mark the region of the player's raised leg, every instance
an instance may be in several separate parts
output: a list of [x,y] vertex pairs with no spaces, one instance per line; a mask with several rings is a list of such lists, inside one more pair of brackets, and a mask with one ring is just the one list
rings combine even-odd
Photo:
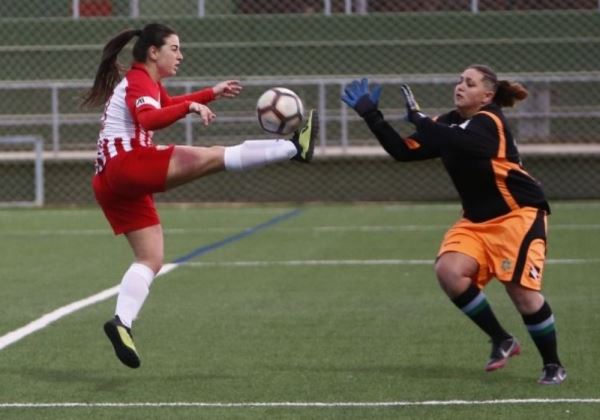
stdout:
[[313,157],[315,144],[319,128],[318,115],[315,110],[311,110],[303,127],[295,132],[291,139],[251,140],[247,140],[240,144],[228,147],[219,146],[205,147],[176,146],[170,161],[167,176],[166,189],[170,189],[204,176],[224,170],[231,171],[244,171],[287,160],[294,160],[306,163],[310,162]]

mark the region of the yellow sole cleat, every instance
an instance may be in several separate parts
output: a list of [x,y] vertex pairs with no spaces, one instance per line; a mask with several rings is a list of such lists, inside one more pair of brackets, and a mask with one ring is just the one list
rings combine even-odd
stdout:
[[295,132],[291,140],[296,146],[298,150],[298,154],[292,159],[302,162],[307,163],[311,161],[313,157],[315,144],[319,129],[318,113],[313,109],[311,109],[305,125],[300,130]]
[[139,356],[132,337],[130,329],[123,325],[117,315],[116,317],[108,321],[104,325],[104,331],[111,342],[118,358],[123,364],[131,368],[138,368],[141,364]]

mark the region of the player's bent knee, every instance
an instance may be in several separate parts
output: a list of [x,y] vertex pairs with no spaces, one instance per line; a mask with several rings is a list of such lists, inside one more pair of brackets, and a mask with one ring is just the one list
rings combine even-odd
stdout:
[[439,282],[442,283],[446,283],[451,282],[457,278],[462,277],[462,270],[455,264],[454,264],[444,255],[438,259],[435,265],[435,272]]
[[145,252],[140,253],[136,253],[136,257],[135,259],[137,263],[142,264],[146,266],[156,274],[159,272],[163,265],[164,261],[164,253],[158,250],[145,250]]
[[444,253],[437,261],[435,265],[435,272],[439,283],[441,287],[449,296],[454,297],[462,293],[471,284],[477,273],[478,265],[474,259],[459,253]]
[[435,273],[439,283],[442,287],[442,288],[446,289],[456,283],[456,280],[461,277],[460,275],[454,268],[447,264],[438,262],[435,266]]

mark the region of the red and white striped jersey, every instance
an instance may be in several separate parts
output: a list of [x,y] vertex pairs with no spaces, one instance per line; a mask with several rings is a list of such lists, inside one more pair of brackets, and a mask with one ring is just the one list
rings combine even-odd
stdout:
[[106,104],[104,113],[101,119],[101,128],[97,144],[96,174],[101,172],[109,160],[121,153],[125,153],[139,147],[153,147],[153,130],[164,128],[185,116],[189,111],[190,102],[208,103],[216,98],[212,88],[203,89],[186,95],[171,97],[161,83],[153,80],[142,63],[134,63],[123,79],[118,83]]
[[142,66],[134,64],[115,88],[112,95],[106,104],[104,113],[101,119],[101,128],[97,144],[97,151],[96,172],[101,172],[107,161],[120,153],[127,152],[137,147],[147,147],[153,145],[152,137],[153,132],[142,127],[137,118],[137,113],[140,109],[151,107],[157,109],[161,108],[160,98],[161,88],[160,84],[153,81]]

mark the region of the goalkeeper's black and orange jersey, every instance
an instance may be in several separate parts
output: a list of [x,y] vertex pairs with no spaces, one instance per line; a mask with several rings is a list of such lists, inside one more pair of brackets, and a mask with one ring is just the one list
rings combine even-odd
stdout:
[[462,202],[464,217],[474,222],[481,222],[501,216],[521,207],[532,207],[545,210],[549,213],[550,209],[539,183],[523,169],[517,147],[500,107],[490,103],[469,119],[463,119],[456,110],[442,115],[434,121],[429,118],[423,118],[418,123],[416,132],[407,138],[402,138],[377,109],[363,116],[369,127],[385,149],[391,156],[400,161],[410,161],[437,158],[441,159],[457,190]]

